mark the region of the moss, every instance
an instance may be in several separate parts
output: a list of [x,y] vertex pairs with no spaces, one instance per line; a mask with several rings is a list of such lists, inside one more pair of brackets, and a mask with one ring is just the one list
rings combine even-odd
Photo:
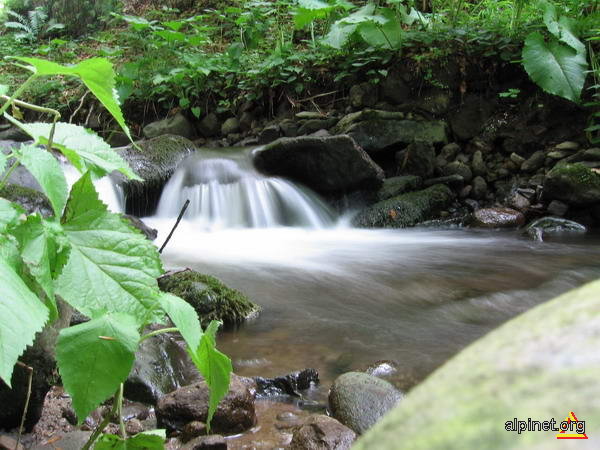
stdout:
[[188,269],[180,272],[169,274],[159,279],[159,285],[162,290],[176,295],[184,299],[194,307],[200,318],[204,327],[212,320],[221,320],[227,325],[235,325],[241,323],[247,318],[256,314],[261,309],[239,291],[228,287],[215,277],[199,273]]
[[554,199],[581,206],[596,203],[600,201],[600,175],[593,171],[584,164],[576,163],[577,164],[556,165],[547,175],[544,182],[544,196],[547,200]]
[[588,184],[594,188],[600,188],[600,175],[597,174],[584,164],[578,163],[574,164],[569,164],[555,167],[550,173],[557,176],[561,176],[569,178],[573,184]]
[[19,204],[30,214],[40,211],[39,212],[44,216],[50,216],[52,213],[51,205],[45,196],[41,193],[35,190],[25,187],[13,184],[9,184],[0,191],[0,196],[8,200]]

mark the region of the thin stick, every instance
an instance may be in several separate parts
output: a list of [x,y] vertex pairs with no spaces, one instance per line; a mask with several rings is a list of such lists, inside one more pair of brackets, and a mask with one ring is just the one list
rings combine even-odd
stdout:
[[19,448],[21,437],[24,430],[24,426],[29,405],[31,393],[33,372],[33,368],[18,361],[17,360],[17,365],[18,365],[24,368],[29,372],[28,385],[26,399],[19,429],[15,449],[16,450]]
[[180,212],[175,224],[172,229],[159,251],[160,254],[166,246],[170,240],[175,230],[179,224],[183,216],[189,205],[190,201],[191,200],[187,199]]
[[69,119],[69,123],[72,123],[73,120],[76,115],[81,109],[87,96],[90,91],[88,89],[82,97],[78,107],[76,109],[72,114]]

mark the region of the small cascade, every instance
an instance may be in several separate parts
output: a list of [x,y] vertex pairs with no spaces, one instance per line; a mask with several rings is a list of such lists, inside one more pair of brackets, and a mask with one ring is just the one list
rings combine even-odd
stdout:
[[333,215],[317,195],[289,181],[279,178],[262,176],[253,169],[248,161],[242,158],[230,159],[219,157],[203,157],[199,155],[192,155],[184,161],[164,188],[157,210],[157,216],[164,218],[177,216],[186,200],[190,199],[190,205],[185,218],[199,222],[202,228],[209,229],[238,228],[265,228],[287,226],[314,228],[324,228],[333,225]]

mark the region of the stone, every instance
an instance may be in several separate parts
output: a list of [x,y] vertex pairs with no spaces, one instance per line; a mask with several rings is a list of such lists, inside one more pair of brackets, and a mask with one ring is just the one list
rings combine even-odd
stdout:
[[373,84],[367,83],[363,83],[352,86],[349,91],[349,98],[351,106],[357,109],[366,107],[370,107],[374,106],[377,101],[377,88]]
[[334,126],[339,121],[334,118],[316,119],[307,120],[303,122],[298,130],[298,135],[306,135],[311,134],[322,129],[328,129]]
[[461,147],[455,142],[444,145],[440,151],[440,156],[446,160],[446,161],[450,161],[455,159],[457,155],[461,150]]
[[149,139],[164,135],[172,135],[181,136],[191,140],[196,136],[192,125],[184,115],[180,112],[172,117],[150,123],[143,128],[143,133],[145,138]]
[[567,157],[571,155],[573,153],[572,152],[564,150],[560,150],[562,151],[552,151],[547,154],[547,155],[550,159],[559,160]]
[[382,360],[383,361],[378,361],[370,365],[365,369],[365,373],[377,377],[389,377],[394,375],[398,373],[399,369],[398,363],[394,361]]
[[367,153],[376,153],[391,147],[404,146],[419,141],[435,145],[447,143],[447,126],[445,122],[440,120],[420,120],[406,119],[403,113],[374,110],[367,109],[346,116],[340,120],[336,126],[331,130],[333,134],[346,134],[353,138]]
[[559,200],[571,205],[583,206],[600,202],[600,175],[587,167],[580,163],[575,164],[568,164],[561,166],[556,166],[545,176],[543,187],[543,196],[545,200]]
[[578,233],[586,233],[588,228],[574,221],[556,217],[544,217],[534,221],[527,226],[527,230],[535,228],[541,230],[544,235],[549,234]]
[[25,142],[30,140],[32,138],[28,134],[24,132],[19,128],[14,126],[11,126],[7,128],[0,131],[0,140],[3,141],[7,140],[19,142]]
[[461,106],[459,110],[451,114],[449,122],[453,133],[459,140],[466,141],[478,135],[493,112],[495,104],[481,97],[469,96]]
[[342,423],[358,434],[362,434],[370,428],[387,412],[395,406],[403,398],[403,394],[386,381],[368,374],[359,372],[348,372],[337,378],[332,385],[329,395],[329,402],[333,416]]
[[450,163],[443,168],[443,173],[445,176],[454,175],[458,175],[462,176],[465,182],[470,182],[473,177],[471,169],[468,165],[459,161],[455,161]]
[[530,201],[524,196],[517,192],[514,192],[508,200],[508,205],[513,208],[519,211],[523,212],[528,209],[531,205]]
[[280,128],[282,133],[284,137],[295,137],[298,135],[298,131],[299,125],[295,121],[288,119],[284,120],[280,123]]
[[423,183],[421,177],[412,175],[404,175],[395,177],[387,178],[383,181],[383,185],[377,193],[377,197],[378,201],[382,201],[412,191],[420,189]]
[[295,431],[289,448],[292,450],[344,450],[349,449],[356,438],[356,433],[338,421],[325,415],[310,416],[300,428]]
[[248,111],[246,111],[241,114],[239,121],[240,126],[240,130],[243,132],[247,132],[251,130],[253,122],[256,120],[254,114]]
[[180,438],[183,442],[187,442],[197,437],[207,434],[207,427],[205,423],[198,421],[192,421],[184,425]]
[[543,151],[536,151],[525,161],[521,164],[521,170],[525,172],[534,172],[543,167],[546,155]]
[[180,450],[228,450],[227,442],[223,436],[219,435],[208,435],[206,436],[200,436],[193,439],[180,447]]
[[436,89],[422,95],[420,99],[418,100],[417,105],[420,109],[434,115],[441,115],[447,113],[450,105],[451,100],[450,93],[445,90]]
[[473,179],[472,184],[473,188],[471,194],[474,199],[485,199],[488,189],[485,179],[480,176],[477,176]]
[[554,147],[557,150],[562,150],[574,152],[577,151],[580,147],[580,145],[576,142],[568,141],[566,141],[559,144]]
[[240,123],[238,119],[234,117],[229,117],[231,118],[226,119],[224,123],[221,126],[221,135],[224,136],[228,136],[229,134],[236,133],[240,130]]
[[410,88],[401,77],[399,73],[392,72],[388,74],[381,84],[381,93],[384,99],[396,104],[401,104],[408,100],[410,93]]
[[254,163],[258,170],[269,175],[286,177],[301,183],[322,194],[343,193],[359,190],[375,190],[381,186],[384,175],[382,170],[349,136],[340,136],[318,137],[307,136],[294,138],[282,138],[254,152]]
[[214,113],[209,113],[199,122],[198,127],[199,132],[206,138],[214,137],[218,135],[221,130],[221,124],[216,114]]
[[484,176],[487,172],[487,168],[483,159],[483,155],[481,151],[477,149],[473,154],[471,165],[472,171],[475,176]]
[[41,444],[33,447],[32,450],[81,450],[89,439],[92,433],[91,431],[84,431],[77,430],[62,434],[53,435],[48,444]]
[[190,269],[168,272],[158,279],[159,287],[165,292],[169,292],[182,298],[196,309],[203,326],[207,326],[212,320],[222,321],[227,326],[237,325],[249,318],[256,317],[260,311],[260,307],[249,300],[244,294],[237,290],[228,287],[215,277],[197,272]]
[[133,418],[131,419],[126,422],[125,430],[126,428],[126,433],[131,436],[135,435],[144,431],[144,427],[142,423],[139,419]]
[[122,217],[126,219],[131,225],[145,235],[147,239],[151,240],[155,240],[158,234],[157,230],[150,227],[146,224],[139,218],[131,215],[126,214],[122,214]]
[[552,201],[551,201],[547,208],[548,213],[555,216],[561,216],[561,217],[565,215],[569,209],[569,206],[563,202],[562,202],[558,200],[554,200]]
[[263,145],[270,143],[274,141],[280,137],[280,127],[275,124],[274,125],[270,125],[264,128],[260,133],[258,137],[258,144]]
[[[600,384],[597,379],[600,368],[598,349],[600,345],[600,281],[594,281],[526,311],[493,330],[464,349],[431,374],[411,391],[398,406],[354,444],[353,450],[434,449],[517,449],[553,449],[575,448],[581,443],[586,448],[594,448],[593,436],[600,434]],[[514,431],[505,430],[513,423],[513,418],[562,421],[572,411],[586,423],[586,430],[589,440],[574,440],[572,447],[555,438],[556,432],[526,432],[519,435]],[[569,336],[569,345],[564,344],[564,336]],[[419,419],[415,420],[415,411],[419,411]],[[564,392],[570,392],[567,401]],[[586,417],[577,411],[586,411]]]
[[521,212],[508,208],[485,208],[476,210],[473,214],[473,221],[472,226],[486,228],[510,228],[522,226],[525,222],[525,217]]
[[[181,388],[161,398],[156,405],[156,415],[159,427],[165,427],[170,430],[181,431],[188,422],[197,421],[206,423],[209,403],[209,391],[207,383],[203,381]],[[228,393],[220,402],[211,423],[211,430],[218,433],[231,434],[240,433],[254,426],[256,419],[254,396],[245,384],[233,373],[232,375]]]
[[430,177],[433,175],[435,166],[435,149],[430,143],[422,142],[415,142],[410,144],[403,150],[396,153],[395,157],[399,172],[405,174],[420,176],[424,178]]
[[255,377],[254,381],[256,384],[256,392],[259,397],[289,395],[302,397],[299,391],[305,390],[310,388],[315,384],[319,384],[319,377],[318,372],[314,369],[303,369],[305,370],[295,372],[282,376],[271,378]]
[[325,117],[323,114],[315,111],[302,111],[297,113],[296,112],[295,117],[298,119],[308,119],[306,120],[313,119],[324,119]]
[[423,185],[426,187],[432,186],[436,184],[445,184],[454,187],[460,187],[464,185],[464,179],[462,175],[456,174],[445,176],[428,179],[424,181]]
[[446,186],[442,184],[437,184],[422,190],[403,194],[375,204],[361,211],[351,220],[356,227],[369,228],[379,227],[390,228],[402,228],[409,227],[433,218],[441,211],[448,207],[454,198],[452,191]]

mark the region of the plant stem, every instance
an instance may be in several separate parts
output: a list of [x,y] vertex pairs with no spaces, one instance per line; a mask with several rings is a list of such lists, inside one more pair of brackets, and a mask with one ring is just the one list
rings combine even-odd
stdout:
[[123,419],[122,411],[123,401],[123,395],[124,387],[123,383],[121,383],[119,388],[119,392],[117,397],[116,400],[118,406],[117,407],[117,412],[119,419],[119,428],[122,439],[126,439],[126,434],[125,425]]
[[123,384],[121,384],[118,389],[114,395],[115,398],[110,412],[104,416],[102,421],[96,428],[86,443],[82,448],[82,450],[90,450],[95,442],[109,423],[112,418],[116,416],[116,415],[120,410],[123,398],[122,395]]
[[33,372],[33,368],[21,362],[17,361],[17,365],[18,365],[26,369],[29,373],[28,380],[28,384],[26,398],[23,412],[18,432],[17,441],[15,448],[18,449],[20,444],[21,437],[24,430],[24,426],[29,405],[31,395],[32,383]]
[[0,115],[4,114],[8,108],[17,97],[37,78],[37,74],[33,74],[22,84],[4,104],[0,109]]
[[157,330],[156,330],[145,335],[140,338],[140,343],[147,339],[161,334],[174,332],[178,332],[180,330],[179,329],[175,327],[170,327],[172,328],[165,328]]

